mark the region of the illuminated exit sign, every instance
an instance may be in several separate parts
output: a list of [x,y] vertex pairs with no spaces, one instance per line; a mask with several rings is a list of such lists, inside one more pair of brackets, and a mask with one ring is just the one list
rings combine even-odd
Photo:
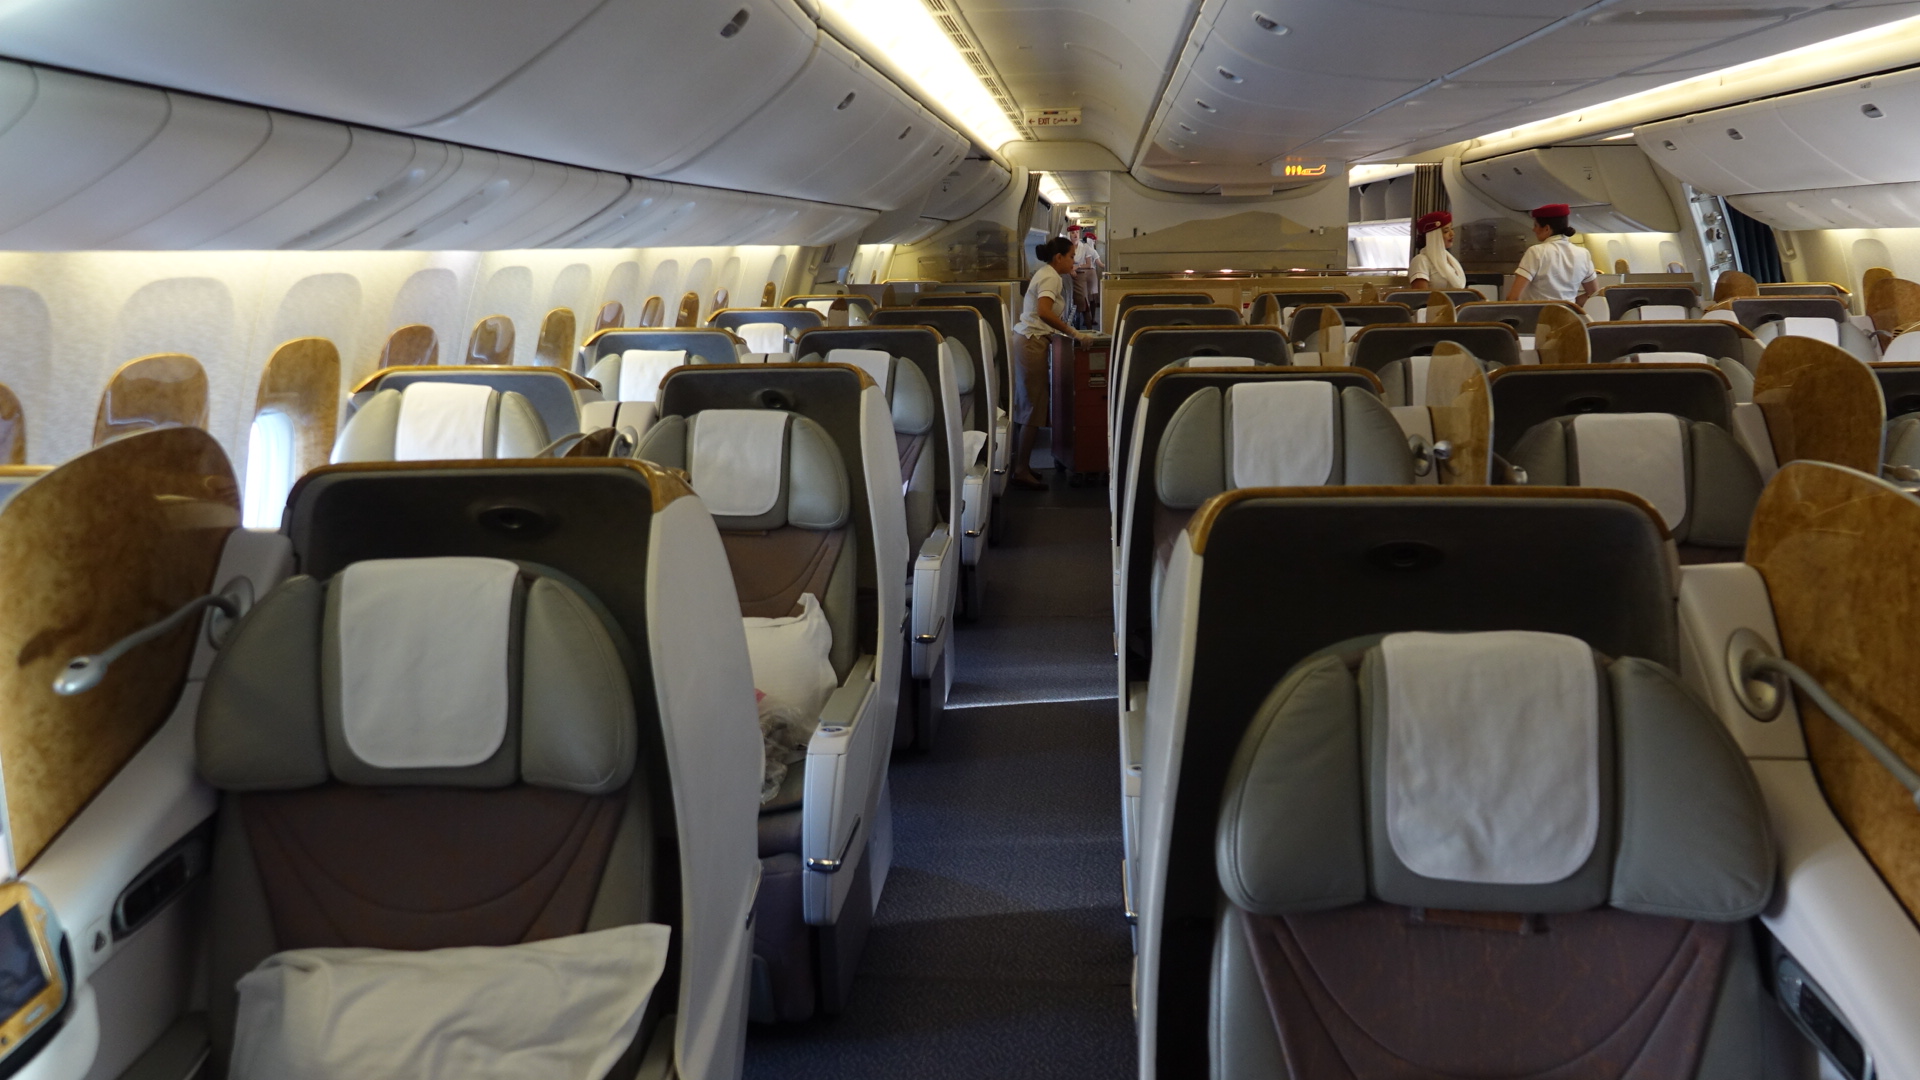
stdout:
[[1078,106],[1071,108],[1037,109],[1027,109],[1024,116],[1026,125],[1031,128],[1049,128],[1081,125],[1081,110]]
[[1327,176],[1329,168],[1327,164],[1310,165],[1299,164],[1285,164],[1280,174],[1285,177],[1311,178]]

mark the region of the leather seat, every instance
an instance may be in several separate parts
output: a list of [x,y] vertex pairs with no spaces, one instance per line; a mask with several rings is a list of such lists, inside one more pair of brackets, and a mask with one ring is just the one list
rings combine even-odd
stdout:
[[1757,782],[1730,735],[1669,669],[1644,658],[1605,656],[1578,639],[1557,634],[1512,631],[1459,634],[1401,633],[1341,643],[1295,665],[1259,708],[1231,767],[1218,824],[1216,870],[1224,904],[1216,924],[1209,1043],[1211,1075],[1222,1079],[1439,1076],[1696,1078],[1764,1075],[1771,1063],[1765,1032],[1770,1009],[1748,923],[1766,907],[1774,889],[1775,852]]
[[1614,488],[1636,494],[1653,506],[1678,546],[1683,562],[1732,561],[1739,558],[1763,484],[1758,466],[1727,430],[1715,424],[1666,413],[1603,413],[1553,418],[1528,429],[1511,451],[1508,460],[1526,471],[1528,484]]
[[[834,348],[829,350],[823,362],[851,364],[862,369],[879,385],[890,406],[902,485],[906,499],[908,541],[911,550],[917,551],[945,517],[939,505],[935,474],[937,455],[929,452],[938,417],[934,390],[917,365],[882,349]],[[819,362],[822,358],[811,355],[802,357],[802,362]]]
[[399,389],[380,389],[352,414],[337,437],[331,458],[334,463],[355,462],[522,458],[538,456],[549,446],[548,428],[529,400],[519,393],[466,382],[418,381]]
[[[217,656],[200,703],[196,744],[200,774],[221,793],[213,840],[208,987],[216,1076],[234,1044],[238,978],[281,950],[323,948],[410,950],[514,945],[637,923],[674,921],[677,870],[659,865],[645,747],[659,745],[660,710],[650,695],[637,696],[622,658],[633,650],[598,602],[564,577],[510,561],[465,557],[361,561],[326,579],[294,576],[260,600]],[[659,1020],[675,1011],[676,987],[665,981],[656,988],[640,1032],[612,1076],[632,1076],[649,1042],[673,1035]]]
[[1348,352],[1348,365],[1375,372],[1383,383],[1387,405],[1394,407],[1416,406],[1426,403],[1427,374],[1434,348],[1444,342],[1453,342],[1481,362],[1484,369],[1518,365],[1522,358],[1519,335],[1507,323],[1457,323],[1450,324],[1416,325],[1376,324],[1363,327],[1353,335]]

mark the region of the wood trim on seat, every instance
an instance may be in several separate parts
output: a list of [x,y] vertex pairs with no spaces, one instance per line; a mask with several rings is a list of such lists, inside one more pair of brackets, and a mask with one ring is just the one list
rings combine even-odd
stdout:
[[399,365],[378,370],[363,379],[351,389],[350,394],[357,394],[367,391],[389,374],[408,372],[480,372],[498,375],[505,367],[513,373],[536,373],[559,376],[567,381],[572,390],[598,389],[597,385],[584,377],[565,368],[545,366],[521,365]]

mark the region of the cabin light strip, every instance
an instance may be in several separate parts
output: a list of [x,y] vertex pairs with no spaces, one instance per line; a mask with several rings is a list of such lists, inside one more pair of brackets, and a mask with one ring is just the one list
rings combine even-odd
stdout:
[[1781,94],[1805,86],[1840,81],[1913,64],[1920,56],[1920,17],[1911,17],[1811,44],[1486,135],[1472,141],[1469,153],[1474,159],[1514,147],[1538,145],[1628,127],[1690,112],[1721,107],[1738,101]]
[[955,10],[941,0],[820,0],[820,12],[837,30],[879,56],[923,98],[947,110],[976,142],[993,151],[1008,143],[1032,137],[1025,130],[1017,107]]

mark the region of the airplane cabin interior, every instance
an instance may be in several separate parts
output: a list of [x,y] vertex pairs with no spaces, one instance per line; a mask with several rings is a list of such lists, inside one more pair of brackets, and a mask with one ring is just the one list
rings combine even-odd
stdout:
[[1684,0],[251,0],[0,0],[0,658],[0,949],[0,1080],[790,1080],[861,1077],[1185,1080],[1920,1080],[1920,1]]

